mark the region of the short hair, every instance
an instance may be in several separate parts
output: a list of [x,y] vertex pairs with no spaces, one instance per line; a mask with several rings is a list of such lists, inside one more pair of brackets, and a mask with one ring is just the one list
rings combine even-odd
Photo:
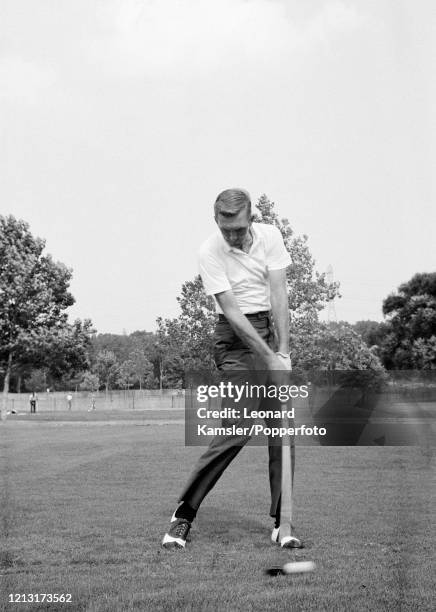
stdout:
[[214,204],[214,209],[215,219],[220,214],[227,217],[232,217],[237,215],[242,210],[246,208],[248,217],[251,218],[251,199],[249,194],[246,190],[238,188],[233,188],[222,191],[217,197]]

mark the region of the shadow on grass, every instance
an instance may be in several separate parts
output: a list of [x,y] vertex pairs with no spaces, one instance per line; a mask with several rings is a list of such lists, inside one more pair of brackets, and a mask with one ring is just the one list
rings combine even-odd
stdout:
[[7,550],[3,550],[5,551],[0,551],[0,569],[9,569],[17,567],[22,567],[26,565],[24,561],[18,557],[14,556],[12,552]]

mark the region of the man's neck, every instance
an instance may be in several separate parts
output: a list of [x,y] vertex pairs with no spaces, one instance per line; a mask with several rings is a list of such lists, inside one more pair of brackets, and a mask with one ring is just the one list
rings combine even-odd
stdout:
[[252,230],[250,226],[248,233],[241,250],[246,253],[247,253],[247,255],[250,250],[253,243],[253,239]]

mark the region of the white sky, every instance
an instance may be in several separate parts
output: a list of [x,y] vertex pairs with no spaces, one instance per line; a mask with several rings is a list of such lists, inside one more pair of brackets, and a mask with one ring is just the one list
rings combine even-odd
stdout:
[[177,297],[182,283],[196,275],[196,250],[213,229],[212,204],[219,190],[238,185],[249,190],[254,202],[265,191],[298,234],[306,233],[320,272],[332,265],[344,298],[335,302],[338,320],[381,319],[382,299],[416,272],[435,271],[436,188],[432,172],[436,166],[436,9],[433,0],[303,0],[116,0],[94,1],[2,0],[0,11],[0,167],[0,212],[28,220],[33,233],[47,239],[47,250],[74,270],[72,290],[77,302],[71,316],[90,317],[100,333],[155,329],[155,317],[178,315]]

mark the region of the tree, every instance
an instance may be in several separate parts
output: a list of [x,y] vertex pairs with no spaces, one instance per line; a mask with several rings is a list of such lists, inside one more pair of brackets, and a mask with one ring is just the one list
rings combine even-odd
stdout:
[[426,370],[432,369],[432,370],[436,369],[436,336],[434,335],[428,339],[420,338],[414,340],[411,348],[412,350],[412,362],[416,368]]
[[260,213],[253,215],[254,221],[274,225],[280,230],[287,250],[291,256],[292,264],[288,267],[287,272],[289,307],[292,314],[292,322],[298,320],[304,320],[306,324],[318,321],[318,313],[323,310],[328,302],[339,296],[339,283],[327,283],[326,274],[315,271],[315,262],[309,250],[307,235],[295,236],[287,218],[280,219],[274,209],[276,205],[264,194],[260,198],[256,207]]
[[314,328],[308,329],[306,333],[295,334],[291,350],[292,361],[294,370],[301,371],[324,369],[352,370],[356,369],[363,370],[370,369],[376,371],[384,370],[374,348],[369,348],[360,336],[356,333],[351,325],[345,322],[335,323],[327,323],[319,322]]
[[184,358],[188,349],[186,341],[187,336],[184,332],[185,328],[184,323],[177,319],[163,319],[159,317],[157,320],[158,328],[154,362],[156,366],[156,377],[158,381],[160,389],[175,387],[177,381],[184,376],[185,366]]
[[[124,334],[98,334],[93,337],[91,349],[89,352],[89,358],[93,366],[96,359],[96,355],[103,350],[108,350],[115,354],[117,361],[121,363],[132,358],[132,353],[141,352],[150,363],[156,361],[155,347],[156,335],[152,332],[142,331],[138,330],[128,335]],[[145,382],[143,378],[141,384]]]
[[117,385],[123,389],[127,389],[134,384],[136,380],[135,365],[132,360],[127,360],[118,366],[118,371],[116,381]]
[[115,354],[110,351],[104,350],[97,353],[96,362],[94,368],[94,373],[98,374],[100,384],[105,386],[106,395],[108,392],[109,388],[116,384],[119,372],[119,366]]
[[379,347],[382,343],[385,336],[387,332],[387,327],[384,322],[380,322],[369,320],[361,320],[353,324],[352,327],[356,333],[360,335],[367,346],[371,347],[375,346]]
[[152,332],[149,332],[141,330],[136,330],[129,335],[129,352],[138,350],[142,352],[147,358],[150,362],[152,360],[152,356],[154,352],[154,346],[156,339],[156,334]]
[[85,371],[82,376],[82,380],[79,385],[80,389],[86,391],[97,392],[99,388],[99,379],[98,375],[93,373],[90,371]]
[[132,374],[134,381],[139,383],[139,388],[142,389],[143,384],[149,379],[153,372],[153,367],[152,363],[148,360],[143,351],[139,347],[130,353],[129,360],[132,365]]
[[95,354],[105,350],[112,352],[120,363],[128,358],[132,343],[130,341],[128,336],[124,334],[119,334],[106,333],[102,334],[99,334],[94,337],[92,343]]
[[436,273],[418,273],[410,280],[399,287],[397,292],[390,295],[383,301],[383,313],[387,318],[386,328],[387,332],[382,345],[382,357],[387,369],[412,369],[417,368],[436,369]]
[[89,368],[89,351],[92,335],[94,331],[90,320],[81,321],[77,319],[71,324],[65,322],[62,327],[56,327],[52,329],[39,330],[25,335],[25,341],[15,357],[18,364],[31,364],[46,368],[47,384],[51,387],[56,387],[58,382],[63,385],[78,373]]
[[216,318],[213,299],[205,294],[201,278],[198,274],[193,281],[188,281],[183,284],[181,295],[177,299],[181,309],[181,313],[179,317],[173,320],[158,318],[157,344],[158,348],[159,370],[161,385],[177,389],[180,380],[184,381],[186,370],[209,370],[214,369],[212,337]]
[[37,369],[32,371],[31,375],[25,379],[26,389],[30,391],[36,391],[41,392],[47,390],[47,372],[43,369]]
[[61,336],[68,328],[66,309],[75,302],[69,288],[72,272],[62,263],[53,261],[50,255],[44,254],[45,242],[31,234],[28,224],[11,216],[0,216],[0,360],[3,365],[4,376],[3,385],[2,419],[5,419],[7,397],[13,365],[29,353],[37,354],[36,344]]

